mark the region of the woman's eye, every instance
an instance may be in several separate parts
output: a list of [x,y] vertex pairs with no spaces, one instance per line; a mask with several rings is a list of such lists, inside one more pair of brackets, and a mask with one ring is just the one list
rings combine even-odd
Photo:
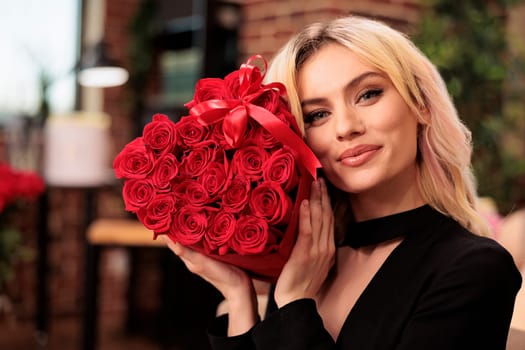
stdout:
[[311,124],[316,122],[322,119],[327,116],[328,112],[324,111],[312,111],[314,112],[306,113],[304,116],[304,123],[307,124]]
[[363,101],[365,102],[371,99],[379,96],[383,93],[383,89],[371,89],[366,91],[361,95],[359,96],[358,101],[359,102]]

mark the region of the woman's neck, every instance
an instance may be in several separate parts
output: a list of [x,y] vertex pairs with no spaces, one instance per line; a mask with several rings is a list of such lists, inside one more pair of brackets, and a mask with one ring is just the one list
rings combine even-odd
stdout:
[[372,190],[354,194],[349,194],[350,203],[353,215],[355,221],[362,221],[402,212],[416,208],[426,204],[419,191],[415,179],[405,184],[396,184],[390,183],[383,186],[377,186]]

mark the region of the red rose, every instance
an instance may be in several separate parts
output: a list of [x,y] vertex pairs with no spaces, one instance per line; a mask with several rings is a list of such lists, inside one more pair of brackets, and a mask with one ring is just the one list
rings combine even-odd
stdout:
[[222,207],[225,211],[232,212],[240,212],[244,208],[247,203],[249,198],[250,186],[250,181],[242,176],[236,176],[228,183],[226,188],[222,196]]
[[248,146],[237,150],[233,156],[232,163],[232,168],[235,173],[241,174],[249,179],[253,181],[259,180],[262,176],[262,172],[263,166],[267,159],[269,155],[265,150],[260,147],[254,146]]
[[274,182],[264,182],[259,185],[252,191],[249,201],[250,208],[253,215],[266,219],[270,225],[286,224],[289,220],[293,206],[290,197],[286,194],[278,183]]
[[142,138],[139,137],[126,145],[122,151],[117,155],[113,163],[113,167],[117,178],[139,179],[143,179],[152,171],[154,164],[154,156],[146,150]]
[[147,147],[158,153],[170,152],[176,144],[177,137],[175,124],[165,115],[161,114],[155,114],[152,118],[152,122],[148,123],[144,128],[143,133],[143,141],[146,146]]
[[141,179],[130,179],[124,183],[123,190],[123,197],[125,204],[125,209],[128,211],[135,212],[141,208],[145,208],[149,203],[152,199],[155,193],[154,188],[151,182],[147,180]]
[[267,250],[267,245],[269,238],[269,228],[266,220],[252,216],[247,215],[239,218],[237,222],[237,228],[234,234],[233,234],[229,243],[231,248],[237,253],[241,255],[247,255],[263,253]]
[[[36,199],[40,194],[44,192],[45,188],[45,184],[41,177],[35,173],[18,171],[15,173],[16,189],[15,196],[18,197],[30,200]],[[5,183],[2,184],[5,185]]]
[[221,194],[225,187],[227,177],[228,173],[228,165],[227,160],[224,160],[224,165],[223,163],[215,162],[210,163],[202,174],[198,179],[207,191],[210,197],[214,197],[219,194]]
[[181,182],[172,184],[172,192],[176,197],[179,200],[187,204],[185,201],[186,201],[186,189],[189,184],[195,180],[188,179],[186,179]]
[[138,213],[139,220],[143,223],[145,227],[155,232],[155,234],[159,234],[166,233],[170,228],[172,220],[172,214],[176,205],[176,198],[171,194],[161,194],[156,196],[152,199],[144,210],[140,210]]
[[192,150],[185,155],[182,160],[181,171],[184,176],[194,177],[199,176],[203,173],[208,165],[216,159],[217,145],[212,141],[204,141],[195,146]]
[[169,233],[176,242],[180,242],[182,245],[189,246],[199,243],[203,237],[208,227],[208,219],[210,210],[199,209],[185,206],[180,208],[174,215],[173,222]]
[[284,191],[289,192],[297,185],[299,178],[298,172],[296,168],[295,159],[293,153],[286,147],[284,147],[274,152],[273,152],[263,167],[263,181],[273,181],[278,183],[283,187]]
[[8,164],[0,163],[0,211],[1,213],[5,206],[18,199],[35,200],[45,189],[45,184],[42,178],[36,173],[28,171],[21,171],[13,169]]
[[226,140],[223,129],[223,123],[215,123],[211,125],[210,126],[210,130],[209,139],[216,142],[216,144],[223,148],[225,150],[229,150],[233,148]]
[[[243,146],[253,145],[261,147],[267,149],[272,149],[282,145],[276,139],[272,134],[262,127],[258,125],[251,125],[248,135],[244,141]],[[250,121],[250,124],[255,124],[255,122]]]
[[155,167],[151,176],[152,181],[158,192],[166,192],[171,190],[171,186],[170,182],[177,176],[179,167],[178,162],[176,158],[173,154],[169,153],[160,157],[156,162]]
[[0,161],[0,213],[10,204],[18,199],[31,200],[35,200],[45,189],[45,184],[42,178],[34,172],[26,171],[20,171],[13,169],[7,164],[5,164]]
[[184,148],[188,148],[205,140],[208,136],[209,131],[207,126],[202,125],[195,116],[185,116],[180,119],[180,121],[176,124],[178,135],[177,141],[180,146]]
[[275,111],[275,116],[289,126],[297,135],[301,135],[301,132],[294,117],[291,113],[288,106],[287,102],[285,101],[281,98],[280,100],[280,104],[276,112]]
[[252,101],[253,104],[260,106],[268,110],[273,113],[276,112],[280,104],[280,91],[276,89],[270,89],[272,90],[267,90]]
[[196,181],[188,180],[185,184],[184,202],[189,204],[191,206],[198,207],[202,206],[210,201],[210,198],[206,190],[203,185]]
[[234,214],[223,211],[219,211],[211,220],[208,232],[204,235],[205,249],[210,253],[218,248],[219,255],[223,255],[227,253],[228,249],[228,242],[235,231],[236,227],[236,219]]
[[189,109],[202,102],[214,99],[222,99],[226,96],[227,92],[225,88],[225,85],[223,80],[219,78],[205,78],[199,80],[196,85],[193,100],[185,104],[185,107]]

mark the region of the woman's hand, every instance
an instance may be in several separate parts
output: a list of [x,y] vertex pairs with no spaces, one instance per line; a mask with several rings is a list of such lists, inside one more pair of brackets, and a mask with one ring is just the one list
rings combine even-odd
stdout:
[[218,261],[172,241],[167,237],[160,235],[167,245],[185,264],[189,271],[199,276],[210,283],[221,292],[228,304],[229,317],[228,334],[230,336],[236,335],[244,333],[254,326],[258,319],[257,302],[255,290],[252,281],[246,273],[237,267]]
[[322,178],[312,184],[310,199],[302,202],[300,209],[298,237],[289,259],[285,265],[278,279],[275,291],[275,301],[280,308],[291,301],[303,298],[314,298],[318,293],[334,262],[335,251],[334,234],[334,220],[326,185]]

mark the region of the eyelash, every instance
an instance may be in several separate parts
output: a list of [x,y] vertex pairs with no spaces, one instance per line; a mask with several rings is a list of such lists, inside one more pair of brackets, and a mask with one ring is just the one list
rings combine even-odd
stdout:
[[[364,99],[365,101],[375,97],[381,96],[383,92],[383,89],[379,88],[375,89],[370,89],[366,91],[361,95],[360,96],[359,95],[358,102]],[[368,98],[365,98],[366,97]]]
[[304,115],[304,123],[306,124],[310,124],[316,121],[317,120],[321,119],[328,114],[328,112],[323,110],[317,110],[313,111]]
[[[304,121],[305,125],[311,124],[317,120],[324,118],[329,112],[324,110],[315,110],[311,112],[304,115]],[[377,89],[371,89],[367,90],[362,94],[358,97],[357,102],[363,101],[367,101],[373,98],[381,96],[384,90],[378,87]]]

